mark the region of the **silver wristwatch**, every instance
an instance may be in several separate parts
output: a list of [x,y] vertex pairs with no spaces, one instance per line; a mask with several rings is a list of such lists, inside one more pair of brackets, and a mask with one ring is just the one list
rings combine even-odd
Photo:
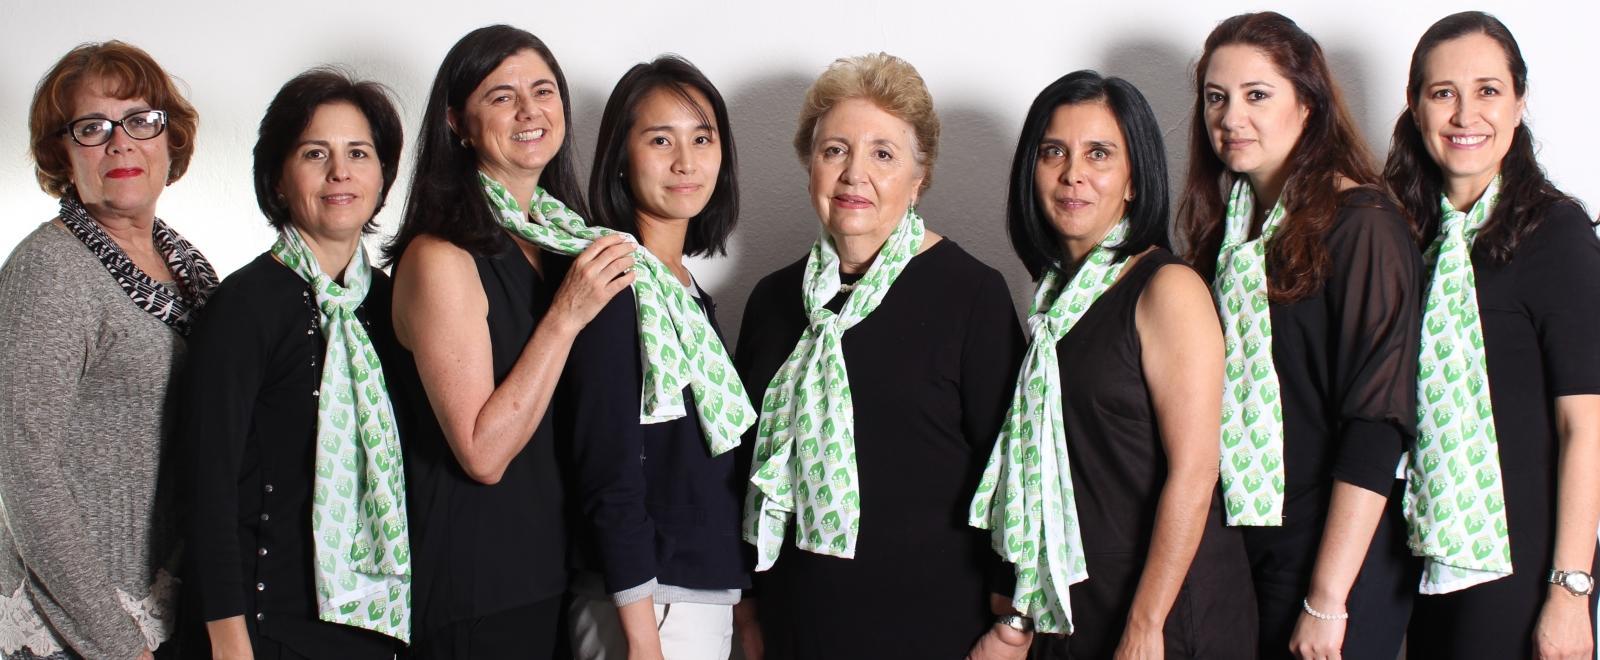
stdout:
[[1593,577],[1586,571],[1571,571],[1551,570],[1548,579],[1549,583],[1561,586],[1576,596],[1587,596],[1593,593],[1595,585]]
[[1034,624],[1033,619],[1019,614],[1005,614],[997,617],[996,623],[1013,629],[1023,633],[1028,633],[1034,631]]

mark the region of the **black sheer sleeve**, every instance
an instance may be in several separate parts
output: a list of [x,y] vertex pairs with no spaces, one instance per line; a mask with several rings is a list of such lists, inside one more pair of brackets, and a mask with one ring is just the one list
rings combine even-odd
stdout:
[[1600,242],[1589,220],[1576,204],[1564,203],[1552,208],[1539,227],[1526,239],[1514,258],[1521,263],[1515,287],[1536,330],[1550,396],[1558,396],[1600,393],[1600,344],[1595,341],[1596,332],[1600,330]]
[[1366,190],[1347,196],[1347,202],[1328,238],[1332,266],[1327,288],[1331,319],[1338,336],[1330,343],[1333,393],[1341,426],[1332,475],[1335,479],[1387,496],[1393,489],[1396,465],[1416,431],[1416,385],[1424,277],[1420,253],[1401,214]]

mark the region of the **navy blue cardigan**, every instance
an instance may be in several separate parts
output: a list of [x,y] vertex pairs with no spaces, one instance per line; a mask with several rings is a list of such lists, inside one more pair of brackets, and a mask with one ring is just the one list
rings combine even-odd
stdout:
[[[569,462],[579,551],[576,556],[603,575],[606,591],[614,595],[656,579],[660,584],[699,590],[743,589],[750,585],[749,569],[739,533],[745,478],[737,473],[734,451],[711,457],[688,388],[683,391],[687,417],[646,426],[639,423],[642,366],[635,300],[631,288],[619,293],[575,339],[558,391],[555,408],[557,432]],[[720,339],[712,301],[708,294],[700,301]]]

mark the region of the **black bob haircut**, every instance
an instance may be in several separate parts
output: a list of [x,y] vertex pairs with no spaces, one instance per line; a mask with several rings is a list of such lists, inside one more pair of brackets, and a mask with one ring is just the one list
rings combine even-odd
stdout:
[[561,99],[565,130],[560,150],[542,171],[537,184],[582,217],[589,216],[577,177],[569,86],[560,66],[544,42],[527,31],[505,25],[493,25],[474,30],[460,39],[447,53],[433,81],[420,128],[411,188],[399,231],[383,252],[391,266],[418,235],[431,235],[444,239],[472,254],[483,256],[494,253],[509,239],[496,220],[478,178],[479,165],[476,149],[464,145],[447,121],[450,112],[463,116],[466,102],[478,85],[506,59],[525,50],[538,55],[552,71]]
[[1169,248],[1168,227],[1170,208],[1165,153],[1159,125],[1145,97],[1130,83],[1118,77],[1105,77],[1092,70],[1081,70],[1063,76],[1045,88],[1029,108],[1015,152],[1007,201],[1007,228],[1013,249],[1033,279],[1038,281],[1049,268],[1059,268],[1066,257],[1059,237],[1038,200],[1035,177],[1038,150],[1055,110],[1061,106],[1100,102],[1108,105],[1122,131],[1129,160],[1134,197],[1126,209],[1130,230],[1115,251],[1115,259],[1120,261],[1154,246]]
[[[350,103],[361,112],[370,126],[375,156],[380,162],[383,184],[374,215],[381,209],[396,178],[403,145],[403,127],[389,90],[379,83],[354,78],[349,72],[334,67],[317,67],[299,74],[284,85],[270,103],[259,127],[258,138],[253,150],[253,177],[258,205],[274,229],[282,230],[291,221],[287,201],[278,192],[285,163],[318,109],[329,104]],[[370,217],[362,229],[365,234],[376,230]]]
[[[725,102],[717,89],[694,64],[674,55],[663,55],[650,62],[635,65],[618,81],[603,111],[588,192],[594,224],[637,235],[636,205],[627,173],[629,168],[628,147],[640,104],[654,91],[661,90],[671,94],[696,113],[704,124],[714,128],[721,152],[721,163],[712,194],[704,208],[689,223],[683,247],[684,254],[690,256],[726,255],[726,240],[735,227],[739,212],[736,149]],[[690,94],[689,89],[698,90],[709,102],[713,116],[708,118]]]

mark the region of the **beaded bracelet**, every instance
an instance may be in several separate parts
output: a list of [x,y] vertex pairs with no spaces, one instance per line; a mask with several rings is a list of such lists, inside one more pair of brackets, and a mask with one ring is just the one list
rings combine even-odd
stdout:
[[1314,609],[1309,603],[1308,599],[1303,599],[1302,602],[1304,611],[1315,618],[1324,621],[1341,621],[1350,619],[1348,611],[1340,614],[1327,614]]

